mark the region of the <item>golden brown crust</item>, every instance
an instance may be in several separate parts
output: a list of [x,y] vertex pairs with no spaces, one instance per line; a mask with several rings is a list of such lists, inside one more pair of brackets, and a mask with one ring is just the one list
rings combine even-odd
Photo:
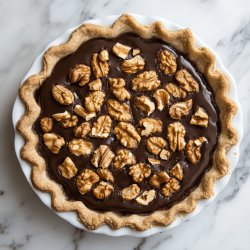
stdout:
[[[89,24],[82,25],[73,32],[69,40],[63,44],[49,48],[44,55],[43,60],[43,70],[38,74],[32,76],[27,79],[20,89],[20,96],[26,107],[25,115],[20,120],[17,126],[18,130],[25,139],[26,142],[21,151],[22,158],[28,161],[32,167],[32,181],[37,188],[51,194],[53,208],[58,211],[76,211],[81,222],[89,229],[95,229],[99,227],[103,224],[107,224],[113,229],[117,229],[123,227],[129,227],[139,231],[143,231],[153,226],[166,226],[173,222],[176,216],[186,213],[190,213],[195,209],[196,205],[199,200],[213,196],[214,181],[226,175],[229,169],[229,163],[226,154],[229,148],[233,146],[237,141],[238,137],[236,130],[232,125],[232,120],[237,110],[237,105],[229,98],[229,91],[230,83],[224,74],[216,69],[216,63],[214,55],[206,48],[198,48],[195,43],[192,32],[188,29],[173,31],[166,30],[161,22],[155,22],[148,26],[144,26],[139,23],[131,16],[124,14],[110,27],[106,27]],[[36,146],[38,142],[38,136],[32,129],[33,125],[40,113],[40,108],[35,101],[34,94],[43,82],[51,73],[56,63],[63,57],[76,51],[83,42],[96,37],[100,37],[113,38],[125,32],[133,32],[144,38],[158,37],[172,46],[179,51],[187,54],[188,58],[196,63],[197,68],[206,76],[208,82],[215,94],[215,100],[220,111],[221,131],[213,158],[213,163],[212,167],[203,177],[199,185],[186,199],[167,210],[161,211],[156,211],[149,215],[136,215],[122,216],[113,212],[105,212],[103,213],[90,210],[81,201],[68,201],[61,187],[47,176],[45,160],[40,156],[36,150]]]

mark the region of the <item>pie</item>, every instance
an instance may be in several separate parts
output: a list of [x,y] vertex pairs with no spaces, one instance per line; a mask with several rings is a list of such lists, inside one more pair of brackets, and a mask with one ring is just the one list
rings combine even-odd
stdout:
[[19,122],[17,128],[26,141],[21,151],[21,156],[32,165],[32,181],[37,188],[51,194],[52,206],[56,211],[76,211],[81,222],[89,229],[95,229],[104,224],[108,225],[113,229],[128,227],[140,231],[146,230],[152,226],[166,226],[173,222],[177,216],[182,216],[193,211],[198,201],[213,196],[214,182],[228,173],[229,165],[226,153],[237,141],[237,133],[232,124],[232,120],[237,110],[235,103],[230,99],[228,92],[230,83],[224,74],[216,69],[215,56],[206,48],[198,48],[195,44],[192,34],[188,29],[168,32],[160,21],[144,27],[129,15],[123,15],[110,27],[85,24],[76,29],[67,43],[49,48],[44,55],[42,72],[29,77],[20,88],[20,96],[26,107],[26,112]]

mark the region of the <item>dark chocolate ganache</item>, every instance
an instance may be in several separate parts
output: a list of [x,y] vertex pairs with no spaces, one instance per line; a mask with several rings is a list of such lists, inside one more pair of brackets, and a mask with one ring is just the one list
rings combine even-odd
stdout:
[[[219,115],[214,99],[214,95],[205,78],[197,69],[194,62],[190,62],[184,54],[180,53],[161,40],[157,39],[143,39],[133,34],[125,34],[113,39],[97,38],[84,43],[73,53],[60,60],[56,65],[52,73],[41,85],[36,94],[36,100],[41,108],[41,113],[34,126],[35,132],[39,135],[38,152],[46,160],[48,176],[62,186],[68,200],[81,201],[89,208],[98,211],[112,211],[124,214],[132,214],[149,213],[159,210],[165,210],[186,198],[199,183],[202,177],[211,167],[213,154],[217,143],[218,136],[220,132]],[[155,71],[161,83],[158,88],[164,88],[169,82],[179,85],[173,74],[164,75],[160,69],[157,60],[157,52],[167,49],[176,57],[177,70],[186,69],[199,84],[199,93],[187,93],[187,97],[181,100],[170,95],[169,106],[161,111],[156,108],[150,117],[160,119],[162,123],[162,131],[151,136],[162,136],[167,142],[167,126],[171,123],[178,121],[171,118],[169,114],[169,107],[175,103],[192,99],[193,103],[192,108],[188,114],[182,117],[180,121],[186,129],[185,141],[194,140],[200,137],[205,137],[208,141],[201,146],[201,159],[195,164],[191,164],[188,160],[184,150],[172,152],[168,144],[165,148],[170,151],[170,158],[165,162],[148,151],[146,145],[147,137],[142,136],[138,148],[129,150],[134,154],[137,163],[144,162],[151,168],[151,176],[136,184],[140,187],[141,192],[152,189],[156,190],[156,197],[147,205],[138,204],[135,200],[126,201],[121,198],[121,190],[135,183],[129,173],[129,165],[117,170],[112,164],[108,167],[114,178],[112,185],[114,189],[110,196],[104,199],[97,199],[93,194],[93,190],[99,183],[95,183],[90,191],[83,195],[78,190],[76,184],[76,177],[86,168],[91,169],[96,172],[96,168],[91,163],[92,153],[87,156],[75,156],[69,152],[68,143],[74,136],[73,128],[63,128],[60,122],[55,121],[51,132],[60,135],[66,142],[58,154],[53,154],[44,143],[43,138],[44,133],[39,125],[42,117],[50,117],[54,114],[67,111],[71,114],[75,114],[73,110],[76,104],[84,105],[84,99],[90,93],[88,84],[81,86],[69,82],[69,71],[77,64],[91,65],[91,58],[94,53],[99,53],[103,48],[109,52],[109,74],[101,78],[103,90],[105,94],[105,101],[101,109],[94,118],[89,121],[90,126],[102,115],[108,115],[106,103],[108,99],[118,99],[110,92],[108,78],[123,78],[126,83],[125,88],[131,93],[131,99],[125,102],[130,106],[133,119],[131,123],[137,128],[140,119],[148,116],[134,106],[136,96],[145,95],[156,103],[153,97],[155,90],[141,92],[132,90],[131,81],[135,76],[145,71]],[[167,197],[163,196],[160,188],[152,188],[149,183],[149,178],[159,171],[168,172],[176,163],[180,163],[183,169],[183,178],[180,182],[180,189]],[[124,60],[120,58],[112,52],[112,48],[117,42],[140,50],[140,54],[146,63],[143,69],[133,74],[128,74],[121,71],[120,66]],[[114,127],[120,122],[112,119],[112,129],[108,138],[94,138],[88,135],[86,139],[93,144],[93,151],[101,145],[107,145],[114,153],[119,149],[124,148],[114,135]],[[71,105],[65,106],[55,101],[50,90],[55,84],[63,85],[74,94],[74,101]],[[77,174],[70,179],[64,178],[58,170],[58,166],[63,162],[66,157],[70,157],[77,169]],[[208,127],[191,125],[190,121],[197,107],[202,107],[208,115]],[[162,161],[160,165],[152,165],[147,161],[147,157],[156,158]],[[78,125],[85,121],[82,117],[78,116]],[[96,79],[92,72],[90,82]],[[133,57],[132,52],[129,52],[128,59]]]

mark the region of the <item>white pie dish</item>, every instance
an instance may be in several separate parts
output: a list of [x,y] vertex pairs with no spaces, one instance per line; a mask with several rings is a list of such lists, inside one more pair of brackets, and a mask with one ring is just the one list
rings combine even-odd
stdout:
[[[148,236],[156,233],[168,230],[182,222],[188,220],[192,217],[213,200],[226,185],[236,164],[239,157],[239,146],[242,135],[242,115],[237,97],[237,90],[235,82],[232,76],[225,68],[216,54],[213,52],[216,56],[218,69],[219,69],[227,75],[231,83],[230,96],[235,101],[239,108],[233,122],[234,126],[238,131],[240,136],[238,143],[233,147],[232,147],[228,153],[228,158],[229,158],[231,167],[228,175],[216,182],[215,189],[215,195],[211,198],[207,200],[198,201],[197,207],[194,212],[184,217],[179,217],[170,225],[166,227],[154,227],[143,232],[136,232],[127,228],[123,228],[116,230],[112,230],[107,225],[90,232],[101,233],[113,236],[129,235],[133,236],[142,237]],[[55,211],[51,206],[51,199],[49,194],[40,191],[34,188],[31,179],[31,168],[28,163],[20,158],[20,150],[24,143],[23,139],[16,131],[15,138],[15,147],[18,159],[25,175],[32,188],[36,192],[43,203]],[[70,34],[76,27],[75,27],[65,32],[61,37],[60,37],[50,44],[48,46],[37,58],[23,81],[33,74],[37,73],[41,70],[42,62],[42,56],[47,48],[51,47],[51,46],[60,44],[64,42],[68,39]],[[174,30],[183,28],[162,18],[154,17],[146,17],[135,15],[133,15],[141,24],[148,24],[157,21],[162,21],[169,30]],[[77,220],[77,216],[75,212],[57,212],[58,215],[63,218],[76,227],[89,231]],[[13,122],[14,126],[21,117],[25,110],[23,105],[19,97],[17,97],[13,110]],[[119,16],[109,16],[104,18],[96,20],[87,21],[83,23],[91,23],[110,26]],[[195,36],[196,42],[198,46],[207,47],[200,39]]]

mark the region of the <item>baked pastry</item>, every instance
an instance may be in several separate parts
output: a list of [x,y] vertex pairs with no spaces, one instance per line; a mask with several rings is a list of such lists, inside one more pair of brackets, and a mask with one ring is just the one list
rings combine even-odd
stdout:
[[19,122],[17,128],[26,141],[20,154],[32,167],[32,179],[35,186],[40,190],[51,193],[52,205],[56,211],[76,211],[81,222],[90,229],[96,229],[105,223],[115,230],[125,226],[140,231],[145,230],[152,226],[168,225],[179,215],[193,211],[198,200],[212,197],[215,181],[227,174],[229,167],[226,151],[237,142],[237,134],[232,125],[232,118],[238,109],[228,94],[230,83],[224,74],[216,69],[215,57],[208,49],[196,47],[192,33],[188,30],[167,31],[160,21],[144,27],[129,15],[123,15],[110,27],[106,27],[89,24],[82,25],[73,32],[68,42],[48,49],[44,55],[42,72],[28,78],[20,88],[20,96],[26,107],[26,112]]

